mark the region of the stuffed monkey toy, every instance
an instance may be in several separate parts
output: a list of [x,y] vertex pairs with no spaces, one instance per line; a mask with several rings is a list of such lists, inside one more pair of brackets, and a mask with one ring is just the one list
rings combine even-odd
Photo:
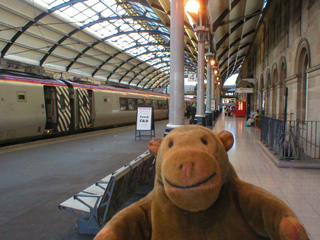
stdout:
[[230,132],[224,131],[217,135],[205,127],[194,125],[189,125],[172,130],[166,137],[150,140],[149,145],[149,150],[156,155],[156,172],[154,189],[145,197],[119,212],[106,224],[96,236],[94,240],[229,240],[256,240],[260,239],[285,240],[305,240],[309,239],[304,228],[290,208],[281,200],[263,189],[240,180],[228,159],[227,151],[233,146],[234,140],[233,136]]

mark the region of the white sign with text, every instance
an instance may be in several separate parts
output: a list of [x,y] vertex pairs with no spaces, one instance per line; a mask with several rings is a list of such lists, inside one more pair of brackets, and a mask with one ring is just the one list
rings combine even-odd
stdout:
[[137,123],[136,130],[140,131],[147,130],[152,130],[152,107],[138,107],[137,112]]

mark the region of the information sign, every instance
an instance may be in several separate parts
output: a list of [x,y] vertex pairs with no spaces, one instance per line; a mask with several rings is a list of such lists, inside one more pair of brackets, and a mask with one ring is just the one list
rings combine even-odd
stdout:
[[[139,137],[141,139],[142,136],[148,136],[151,138],[154,137],[155,133],[154,135],[154,111],[153,106],[138,106],[137,110],[136,129],[136,134],[135,138]],[[146,135],[142,135],[141,132],[142,131],[150,131],[150,134]]]
[[151,107],[138,107],[137,114],[137,130],[141,131],[142,130],[152,130],[152,112],[153,108]]
[[197,82],[197,77],[196,73],[189,73],[188,76],[188,82]]
[[236,88],[235,92],[238,93],[253,93],[253,88]]
[[211,111],[215,111],[215,99],[214,99],[212,100],[211,101]]

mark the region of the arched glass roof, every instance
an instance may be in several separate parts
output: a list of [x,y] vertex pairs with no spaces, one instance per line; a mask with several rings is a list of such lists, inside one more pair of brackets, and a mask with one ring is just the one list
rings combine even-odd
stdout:
[[[2,57],[15,60],[26,60],[46,68],[52,68],[73,73],[83,74],[103,80],[147,88],[151,87],[154,83],[153,79],[158,82],[158,74],[169,74],[170,66],[170,32],[147,2],[146,0],[32,0],[18,1],[14,2],[20,2],[21,6],[28,6],[27,8],[19,7],[20,12],[13,12],[16,16],[22,15],[20,23],[12,22],[5,22],[1,25],[7,25],[13,34],[9,36],[6,43],[1,52]],[[194,56],[185,54],[186,64],[186,69],[193,72],[196,68]],[[36,52],[35,59],[29,58],[26,53]],[[13,6],[9,3],[2,6],[3,10],[10,7],[13,11]],[[9,27],[21,24],[21,29]],[[32,14],[20,10],[22,9],[31,10]],[[17,44],[20,40],[25,51]],[[34,40],[38,42],[37,46],[31,42]],[[14,15],[9,18],[14,20]]]
[[[9,0],[0,0],[0,9],[1,13],[0,24],[0,49],[2,58],[35,65],[48,69],[58,76],[66,73],[84,76],[119,85],[132,86],[143,88],[165,87],[169,82],[167,77],[170,72],[170,0]],[[209,0],[202,2],[206,3],[209,30],[207,49],[216,53],[219,68],[222,81],[239,72],[255,37],[256,31],[268,0]],[[195,32],[196,23],[185,16],[184,28],[185,72],[197,72],[197,38]]]

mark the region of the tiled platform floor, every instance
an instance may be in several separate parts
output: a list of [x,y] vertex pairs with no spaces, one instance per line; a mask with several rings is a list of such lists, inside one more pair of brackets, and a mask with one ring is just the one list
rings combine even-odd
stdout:
[[[121,128],[105,130],[37,142],[5,147],[0,148],[0,231],[1,239],[19,239],[27,240],[35,239],[88,240],[94,237],[89,235],[79,235],[75,226],[75,219],[63,212],[58,210],[57,206],[73,194],[81,190],[115,170],[145,150],[147,146],[148,140],[134,141],[134,126],[127,126]],[[312,240],[320,240],[320,169],[280,169],[265,155],[258,145],[260,132],[256,129],[244,126],[244,118],[226,117],[222,115],[214,127],[214,131],[228,130],[235,135],[235,145],[229,152],[230,161],[234,166],[240,178],[246,181],[265,188],[285,201],[291,206],[305,226]],[[163,136],[164,131],[167,121],[156,122],[156,137]]]
[[298,169],[278,168],[265,154],[258,145],[260,134],[259,130],[252,127],[244,127],[244,118],[226,117],[222,115],[214,126],[214,131],[218,132],[222,130],[227,130],[233,133],[235,137],[235,143],[232,149],[229,150],[229,158],[236,170],[240,178],[245,181],[261,187],[271,192],[286,202],[292,208],[304,225],[312,240],[320,240],[320,169]]

